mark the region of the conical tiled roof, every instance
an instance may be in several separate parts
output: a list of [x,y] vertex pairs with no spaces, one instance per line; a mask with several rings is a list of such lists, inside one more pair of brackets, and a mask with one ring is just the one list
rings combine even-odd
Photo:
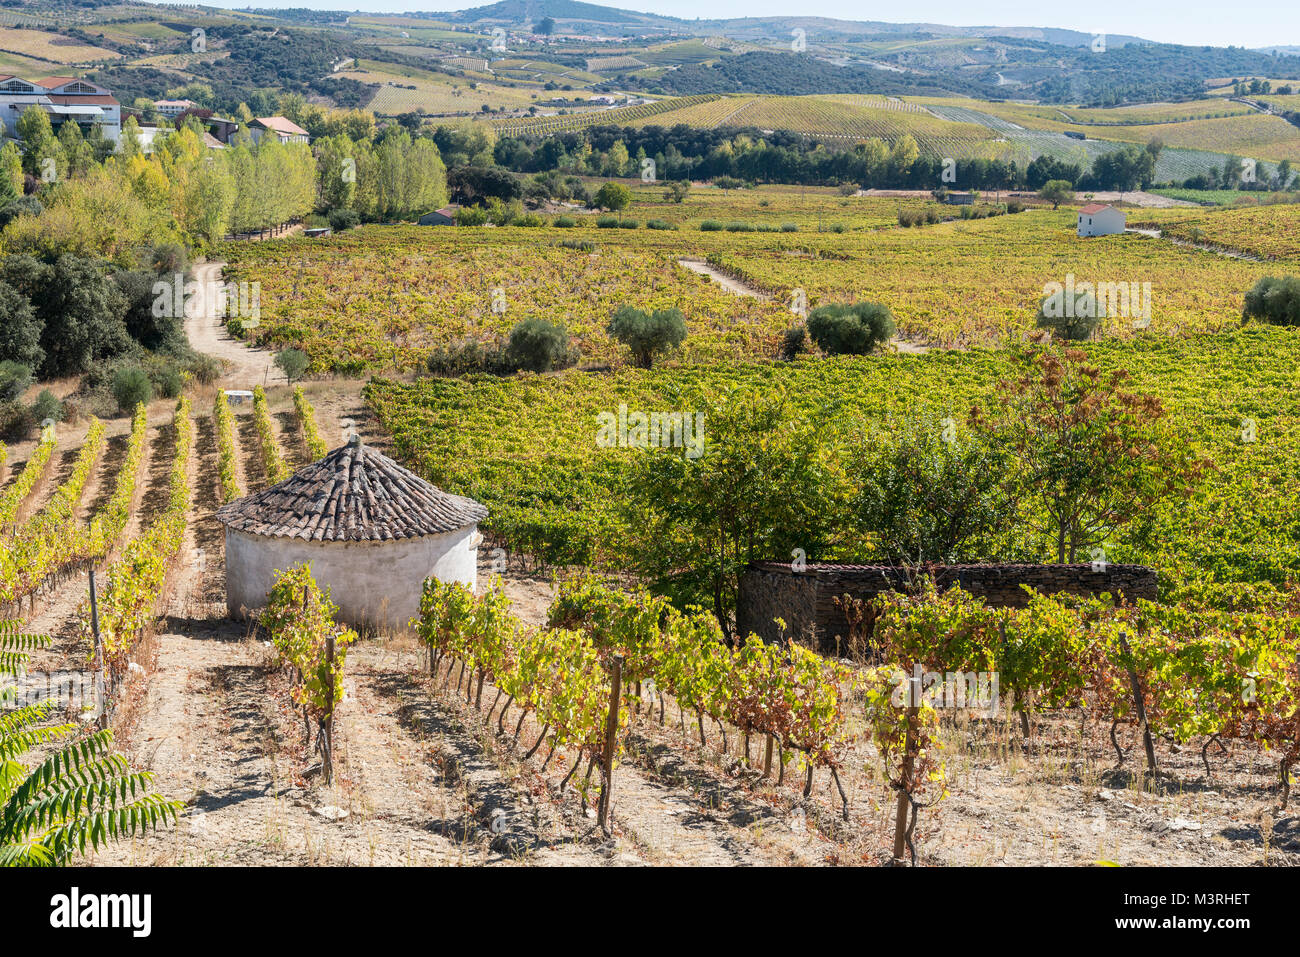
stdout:
[[325,458],[302,468],[287,479],[263,491],[226,504],[216,511],[216,518],[229,527],[255,535],[322,541],[377,541],[405,539],[449,532],[481,522],[489,511],[475,500],[446,493],[355,438],[352,442],[329,453]]

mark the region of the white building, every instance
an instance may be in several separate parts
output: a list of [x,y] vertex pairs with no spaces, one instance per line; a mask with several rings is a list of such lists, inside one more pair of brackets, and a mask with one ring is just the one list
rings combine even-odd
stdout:
[[179,100],[161,100],[155,101],[155,107],[161,115],[168,117],[176,117],[187,110],[197,107],[196,103],[187,99],[181,99]]
[[17,121],[28,107],[36,106],[49,114],[51,124],[57,132],[62,123],[71,119],[81,127],[83,134],[88,134],[92,127],[99,127],[107,139],[116,143],[120,135],[121,125],[120,104],[108,89],[74,77],[47,77],[33,81],[11,75],[1,75],[0,80],[0,112],[7,134],[16,138]]
[[1077,233],[1079,237],[1091,237],[1125,232],[1126,224],[1126,214],[1110,205],[1093,203],[1080,208],[1078,214]]
[[216,516],[225,527],[225,561],[228,613],[235,618],[265,606],[277,572],[307,561],[317,583],[339,607],[339,619],[356,626],[371,625],[404,628],[418,614],[423,582],[429,577],[476,587],[478,523],[488,516],[487,508],[470,499],[445,493],[354,437],[351,442],[266,490],[221,506]]
[[264,135],[276,135],[282,143],[295,142],[309,143],[309,133],[283,116],[254,118],[248,125],[249,131],[255,143],[260,141]]

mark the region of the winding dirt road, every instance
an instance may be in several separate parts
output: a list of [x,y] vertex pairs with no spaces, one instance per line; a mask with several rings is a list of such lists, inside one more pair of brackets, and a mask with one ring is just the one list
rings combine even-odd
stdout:
[[[267,351],[253,348],[241,341],[230,337],[213,306],[216,297],[204,295],[204,307],[199,314],[186,318],[186,333],[191,345],[196,351],[216,357],[224,363],[225,371],[218,384],[228,388],[251,389],[255,384],[272,385],[288,384],[286,377],[274,364],[272,354]],[[195,279],[205,291],[214,289],[223,282],[222,270],[225,263],[208,262],[193,267]]]

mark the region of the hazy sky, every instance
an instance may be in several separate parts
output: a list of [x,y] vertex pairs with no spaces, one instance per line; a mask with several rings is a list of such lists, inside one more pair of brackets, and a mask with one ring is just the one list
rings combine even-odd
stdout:
[[[1058,8],[1035,0],[923,0],[919,2],[866,4],[847,0],[616,0],[605,5],[686,18],[721,18],[784,15],[826,16],[843,19],[969,25],[1034,26],[1070,28],[1092,33],[1128,34],[1159,41],[1197,45],[1235,46],[1300,45],[1300,4],[1294,0],[1260,0],[1237,7],[1207,0],[1100,0]],[[392,12],[457,10],[486,5],[490,0],[293,0],[206,0],[224,7],[295,7]]]

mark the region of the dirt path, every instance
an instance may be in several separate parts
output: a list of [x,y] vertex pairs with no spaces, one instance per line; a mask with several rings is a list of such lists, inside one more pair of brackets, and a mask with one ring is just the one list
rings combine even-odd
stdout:
[[[273,385],[288,384],[284,374],[275,366],[270,352],[253,348],[227,334],[225,327],[212,307],[215,296],[204,295],[204,307],[199,315],[186,317],[186,334],[194,350],[219,358],[225,365],[225,373],[218,382],[226,388],[251,389],[255,384]],[[214,289],[223,282],[222,273],[223,263],[204,263],[194,267],[195,279],[203,290]]]
[[733,294],[744,297],[753,297],[762,300],[770,300],[771,296],[719,270],[702,260],[682,258],[677,260],[679,265],[695,273],[709,277],[720,286]]
[[1159,229],[1130,227],[1124,230],[1128,233],[1133,233],[1148,237],[1165,241],[1177,246],[1201,250],[1230,258],[1255,262],[1263,262],[1263,259],[1239,251],[1204,243],[1198,243],[1166,235]]
[[[708,277],[726,290],[738,296],[755,298],[768,302],[772,297],[765,292],[719,270],[702,260],[684,258],[676,260],[679,265],[691,271]],[[927,345],[896,337],[889,341],[898,353],[918,355],[927,353],[931,348]]]

